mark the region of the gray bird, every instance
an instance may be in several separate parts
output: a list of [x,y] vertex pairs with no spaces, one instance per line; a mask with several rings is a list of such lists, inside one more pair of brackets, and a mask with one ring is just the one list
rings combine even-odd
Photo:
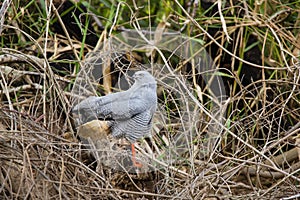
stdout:
[[[72,112],[80,115],[83,123],[98,118],[108,121],[113,136],[118,138],[123,137],[129,140],[132,145],[132,152],[134,158],[135,152],[133,143],[139,139],[146,136],[150,136],[151,134],[152,121],[157,105],[156,82],[154,77],[146,71],[138,71],[133,76],[135,83],[126,91],[119,92],[100,97],[93,96],[89,97],[78,104],[73,108]],[[136,166],[140,166],[138,165],[133,157],[133,161]]]

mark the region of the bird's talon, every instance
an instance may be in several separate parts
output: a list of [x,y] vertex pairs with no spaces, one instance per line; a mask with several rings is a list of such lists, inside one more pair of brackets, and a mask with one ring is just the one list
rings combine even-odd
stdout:
[[137,167],[138,168],[142,168],[143,166],[144,165],[140,163],[135,160],[132,160],[133,164],[133,166]]

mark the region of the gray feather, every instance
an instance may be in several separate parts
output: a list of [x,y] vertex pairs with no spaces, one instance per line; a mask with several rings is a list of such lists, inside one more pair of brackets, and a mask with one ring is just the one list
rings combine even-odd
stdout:
[[99,97],[91,96],[81,102],[72,109],[73,113],[80,113],[83,123],[99,118],[106,120],[110,120],[112,135],[116,137],[126,137],[130,142],[134,142],[138,139],[150,135],[153,116],[157,106],[156,81],[152,75],[145,71],[139,71],[134,74],[135,83],[126,91],[105,95],[107,96]]

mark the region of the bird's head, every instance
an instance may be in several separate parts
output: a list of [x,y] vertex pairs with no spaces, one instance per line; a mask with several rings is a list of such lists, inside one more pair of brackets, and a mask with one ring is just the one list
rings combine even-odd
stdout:
[[134,78],[135,82],[143,85],[144,84],[156,84],[156,80],[155,79],[149,72],[145,71],[140,71],[136,72],[133,76],[133,80]]

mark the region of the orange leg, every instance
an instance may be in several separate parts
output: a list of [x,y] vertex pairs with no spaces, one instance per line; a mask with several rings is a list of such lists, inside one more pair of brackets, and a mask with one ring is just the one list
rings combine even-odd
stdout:
[[137,162],[136,159],[136,153],[134,144],[131,144],[132,156],[132,161],[134,166],[140,168],[143,166],[142,164]]

